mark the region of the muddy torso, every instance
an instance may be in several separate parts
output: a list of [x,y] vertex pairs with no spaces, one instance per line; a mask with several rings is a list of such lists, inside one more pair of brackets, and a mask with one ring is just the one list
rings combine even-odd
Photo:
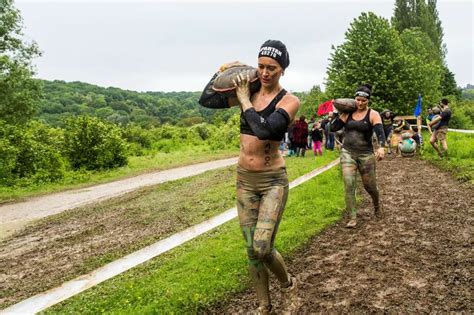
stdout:
[[344,126],[345,134],[343,145],[345,149],[351,152],[358,153],[373,153],[372,137],[373,129],[370,120],[370,109],[368,109],[365,115],[357,113],[353,113],[349,115],[346,122]]
[[[240,139],[240,148],[239,165],[248,170],[258,170],[262,171],[271,170],[275,170],[284,166],[285,165],[284,160],[279,151],[279,145],[282,139],[276,138],[269,140],[260,140],[253,134],[242,113],[240,128],[241,132]],[[268,117],[272,113],[277,109],[278,102],[286,95],[286,90],[282,90],[277,94],[269,98],[261,97],[258,92],[252,96],[252,103],[257,113],[264,118]]]

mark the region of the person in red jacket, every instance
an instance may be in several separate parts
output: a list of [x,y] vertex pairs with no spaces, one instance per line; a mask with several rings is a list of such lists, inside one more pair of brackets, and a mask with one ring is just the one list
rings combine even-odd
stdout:
[[295,143],[296,149],[296,156],[300,156],[304,157],[307,146],[308,129],[308,125],[305,120],[305,116],[301,115],[299,119],[295,124],[295,126],[293,130],[293,135]]

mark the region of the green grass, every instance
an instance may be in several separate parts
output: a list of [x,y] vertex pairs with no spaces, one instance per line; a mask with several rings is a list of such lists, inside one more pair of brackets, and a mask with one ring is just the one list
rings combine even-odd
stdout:
[[449,161],[439,158],[429,142],[429,133],[423,133],[424,145],[424,149],[422,158],[431,162],[442,169],[449,171],[460,181],[474,183],[474,134],[469,134],[453,132],[449,131],[447,135]]
[[146,156],[133,156],[129,157],[129,162],[127,166],[111,170],[103,171],[68,171],[64,180],[56,183],[47,183],[40,185],[32,185],[25,187],[8,187],[0,186],[0,202],[7,202],[19,200],[23,198],[50,193],[72,189],[76,189],[107,182],[134,176],[148,172],[168,169],[176,167],[219,159],[229,158],[238,155],[239,149],[230,150],[212,151],[207,147],[203,146],[201,147],[195,146],[195,147],[167,153],[158,152],[150,154]]
[[[234,220],[169,252],[63,302],[47,310],[46,313],[70,313],[93,314],[101,313],[122,314],[194,313],[228,297],[237,292],[241,291],[250,285],[246,267],[247,263],[243,241],[237,220]],[[344,202],[342,181],[339,168],[336,167],[291,190],[285,212],[276,241],[276,246],[286,258],[302,246],[314,235],[330,224],[340,219]],[[314,167],[315,162],[313,158],[287,158],[289,178],[293,179],[307,172]],[[336,157],[333,152],[320,159],[320,163],[330,161]]]
[[[39,258],[37,264],[48,264],[48,259],[42,257],[51,257],[56,260],[58,266],[62,266],[72,259],[75,263],[60,273],[46,271],[49,275],[47,279],[35,278],[31,275],[21,281],[15,281],[8,284],[12,291],[5,295],[10,304],[17,302],[24,298],[25,282],[28,287],[28,296],[39,293],[60,285],[64,282],[96,269],[108,263],[209,218],[223,211],[235,206],[235,166],[230,166],[191,177],[143,188],[119,197],[44,218],[28,226],[22,231],[11,237],[13,241],[21,242],[22,240],[43,235],[47,230],[49,234],[57,234],[56,238],[45,238],[37,249],[30,250],[28,254],[29,259]],[[287,158],[286,162],[290,181],[318,167],[325,165],[336,158],[336,153],[328,152],[325,156],[315,159],[309,155],[305,158]],[[68,248],[84,249],[84,253],[73,258],[64,257],[69,252]],[[118,243],[113,235],[123,235]],[[7,307],[7,303],[0,303],[0,308]]]

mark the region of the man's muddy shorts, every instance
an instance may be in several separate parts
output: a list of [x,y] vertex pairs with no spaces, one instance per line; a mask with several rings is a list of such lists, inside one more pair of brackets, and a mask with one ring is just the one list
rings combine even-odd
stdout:
[[434,131],[434,135],[436,140],[443,141],[446,139],[446,136],[448,129],[447,127],[440,127],[440,128]]

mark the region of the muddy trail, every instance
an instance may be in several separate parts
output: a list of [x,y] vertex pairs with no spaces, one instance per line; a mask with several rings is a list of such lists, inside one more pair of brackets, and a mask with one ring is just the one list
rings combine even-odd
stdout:
[[[302,305],[298,313],[304,314],[313,313],[427,313],[452,311],[474,313],[474,303],[472,299],[474,266],[473,248],[474,190],[472,186],[461,185],[448,174],[421,160],[389,157],[377,165],[378,186],[384,202],[384,215],[380,220],[374,217],[369,196],[364,191],[359,213],[358,226],[354,229],[345,229],[346,218],[314,238],[288,262],[289,270],[299,279],[299,294],[302,299]],[[256,309],[256,298],[252,289],[210,309],[205,313],[239,313],[246,314]],[[280,306],[280,296],[278,284],[272,279],[271,288],[272,301],[277,313]]]

